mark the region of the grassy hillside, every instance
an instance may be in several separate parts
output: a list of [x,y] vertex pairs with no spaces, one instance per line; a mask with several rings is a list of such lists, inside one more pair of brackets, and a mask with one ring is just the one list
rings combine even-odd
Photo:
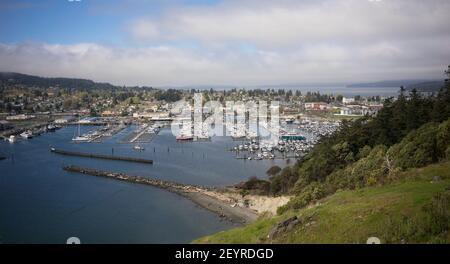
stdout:
[[[272,217],[266,216],[247,226],[222,232],[195,240],[194,243],[366,243],[367,238],[373,236],[380,238],[382,243],[450,243],[450,235],[448,231],[450,223],[450,162],[444,162],[417,169],[411,169],[397,174],[397,181],[388,185],[371,187],[348,191],[341,191],[321,200],[317,204],[302,209],[285,211],[282,215]],[[271,238],[267,236],[277,224],[296,215],[300,221],[290,229]]]

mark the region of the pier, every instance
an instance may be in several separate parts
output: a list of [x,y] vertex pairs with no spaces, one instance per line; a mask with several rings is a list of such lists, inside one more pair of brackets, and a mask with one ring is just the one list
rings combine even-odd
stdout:
[[51,148],[50,151],[57,154],[72,156],[77,156],[82,157],[93,158],[102,159],[115,160],[133,162],[151,164],[153,164],[153,160],[140,158],[128,157],[109,155],[98,154],[88,153],[77,152],[71,151],[61,150],[53,148]]
[[132,176],[121,173],[111,172],[88,168],[84,168],[76,166],[71,165],[62,167],[65,171],[78,173],[128,182],[131,183],[147,185],[166,190],[170,192],[178,194],[190,200],[200,206],[234,223],[244,223],[256,220],[257,214],[253,211],[247,208],[242,208],[237,206],[233,206],[227,202],[218,199],[209,194],[215,193],[216,188],[185,184],[169,181],[138,176]]

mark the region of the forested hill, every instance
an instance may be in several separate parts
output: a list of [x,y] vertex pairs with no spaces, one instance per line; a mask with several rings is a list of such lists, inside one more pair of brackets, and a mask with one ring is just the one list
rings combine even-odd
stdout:
[[[265,217],[241,229],[235,229],[197,240],[202,243],[364,243],[368,237],[377,236],[385,243],[449,243],[450,238],[450,82],[447,78],[443,88],[434,96],[423,96],[415,90],[408,92],[402,88],[396,101],[387,100],[384,106],[375,117],[366,116],[356,120],[343,122],[339,130],[329,136],[323,137],[305,157],[294,165],[282,169],[275,166],[267,170],[268,180],[252,178],[248,181],[236,186],[244,196],[248,194],[288,195],[292,197],[288,203],[278,208],[278,215]],[[450,78],[450,65],[446,73]]]
[[110,89],[117,88],[119,87],[108,83],[98,83],[91,80],[86,79],[68,78],[49,78],[10,72],[0,72],[0,83],[7,84],[14,84],[30,86],[46,88],[51,87],[58,87],[72,89]]

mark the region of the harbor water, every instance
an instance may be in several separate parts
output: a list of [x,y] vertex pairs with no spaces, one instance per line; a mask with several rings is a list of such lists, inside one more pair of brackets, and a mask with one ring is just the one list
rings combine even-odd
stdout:
[[[133,150],[133,144],[125,144],[120,141],[136,128],[129,127],[100,143],[73,143],[71,139],[76,128],[70,125],[53,133],[46,133],[31,139],[24,139],[12,144],[5,141],[0,142],[0,155],[8,158],[0,161],[0,243],[65,243],[68,237],[78,237],[82,243],[187,243],[198,237],[234,227],[234,225],[221,219],[217,215],[198,207],[192,202],[178,195],[155,188],[63,171],[63,165],[74,165],[172,181],[189,184],[213,186],[222,186],[235,184],[252,176],[264,178],[266,170],[274,165],[285,166],[286,160],[272,160],[250,161],[236,159],[233,153],[227,150],[236,144],[230,137],[215,137],[209,142],[200,142],[178,143],[169,128],[164,128],[151,142],[138,144],[146,151]],[[121,161],[93,159],[80,157],[59,155],[49,151],[50,147],[73,151],[153,159],[154,165]],[[97,128],[85,126],[82,132]]]

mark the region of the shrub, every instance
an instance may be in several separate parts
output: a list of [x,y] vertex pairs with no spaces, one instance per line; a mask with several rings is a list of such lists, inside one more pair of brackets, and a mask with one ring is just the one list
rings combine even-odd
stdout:
[[277,195],[279,194],[288,192],[295,184],[298,178],[298,174],[296,172],[295,167],[287,167],[283,169],[282,169],[280,173],[270,179],[270,193]]
[[440,124],[436,135],[437,143],[437,149],[438,155],[440,159],[449,159],[450,157],[450,119],[448,119],[448,120]]
[[335,171],[327,177],[326,183],[328,192],[332,192],[337,189],[351,189],[360,188],[369,185],[374,185],[378,183],[382,183],[387,174],[386,155],[387,147],[383,145],[380,145],[373,148],[367,156],[350,165],[343,169]]
[[446,191],[446,192],[439,193],[434,196],[430,203],[424,206],[424,211],[429,217],[429,225],[428,227],[431,234],[439,234],[448,231],[450,227],[450,192]]
[[360,149],[357,155],[357,159],[359,160],[359,159],[367,157],[370,153],[372,149],[370,146],[366,145],[364,147]]
[[276,166],[273,166],[267,170],[266,174],[270,177],[272,177],[278,174],[282,169],[278,166],[274,165]]
[[258,194],[268,194],[270,189],[270,183],[267,181],[258,179],[257,177],[250,177],[248,181],[244,182],[241,183],[236,186],[237,188],[243,190],[241,191],[246,191],[245,194],[251,193]]
[[387,243],[398,243],[403,242],[408,243],[413,242],[417,243],[430,242],[435,243],[446,242],[446,236],[450,228],[450,193],[446,191],[435,195],[430,201],[423,206],[420,213],[417,213],[411,217],[402,216],[393,218],[395,217],[388,216],[383,224],[384,233],[382,236]]
[[285,205],[281,207],[278,208],[277,213],[281,214],[286,211],[290,209],[298,209],[302,208],[306,206],[312,202],[316,201],[324,197],[325,193],[323,185],[317,182],[314,182],[305,187],[301,194],[294,197]]
[[392,157],[394,167],[398,167],[404,169],[424,166],[437,161],[438,152],[437,148],[436,135],[438,128],[437,123],[427,123],[415,131],[410,133],[399,143],[391,147],[388,152],[388,155]]

